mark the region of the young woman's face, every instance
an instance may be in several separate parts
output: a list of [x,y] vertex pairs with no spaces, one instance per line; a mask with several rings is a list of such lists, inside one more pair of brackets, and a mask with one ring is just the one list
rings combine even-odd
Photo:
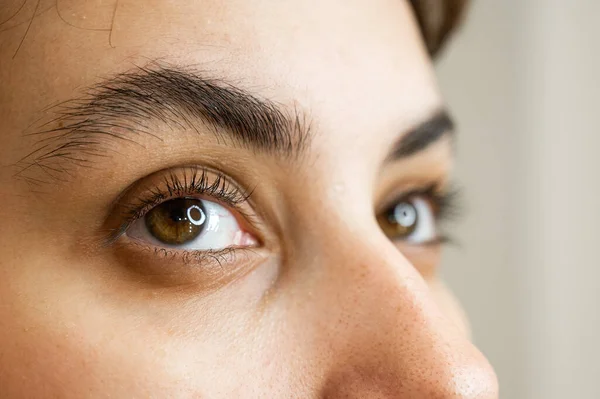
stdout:
[[453,134],[409,5],[402,0],[324,1],[49,1],[7,1],[0,13],[0,64],[0,255],[0,397],[5,398],[233,398],[496,398],[496,381],[490,366],[470,342],[461,311],[436,277],[443,234],[438,221],[447,213]]

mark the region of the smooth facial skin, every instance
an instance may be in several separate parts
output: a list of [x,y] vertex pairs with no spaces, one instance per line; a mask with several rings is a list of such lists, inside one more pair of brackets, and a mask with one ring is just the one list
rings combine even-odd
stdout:
[[497,398],[497,380],[487,361],[470,342],[462,312],[437,278],[441,246],[439,222],[448,189],[454,136],[435,82],[434,74],[408,4],[399,0],[160,1],[11,1],[3,1],[0,14],[0,162],[0,397],[8,398]]

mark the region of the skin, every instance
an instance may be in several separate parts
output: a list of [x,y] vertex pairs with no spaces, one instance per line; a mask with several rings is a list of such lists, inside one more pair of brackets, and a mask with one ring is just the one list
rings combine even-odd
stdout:
[[[496,377],[482,354],[471,344],[461,310],[437,277],[440,247],[395,243],[383,234],[373,215],[392,192],[434,183],[446,186],[452,163],[451,136],[446,136],[412,157],[385,163],[386,154],[402,134],[443,107],[430,61],[407,3],[398,0],[242,1],[165,2],[132,0],[115,2],[44,1],[27,3],[17,16],[3,25],[0,34],[0,201],[0,390],[3,398],[230,398],[234,397],[297,398],[498,398]],[[292,160],[221,143],[203,129],[174,132],[159,124],[151,125],[164,138],[136,137],[137,144],[120,142],[106,159],[94,159],[92,167],[72,167],[69,177],[61,180],[36,175],[37,183],[15,176],[20,161],[35,148],[39,137],[25,134],[49,105],[72,98],[82,88],[98,82],[99,78],[157,62],[194,68],[225,79],[257,95],[309,116],[313,136],[303,156]],[[166,167],[197,163],[217,168],[254,189],[252,202],[258,221],[251,229],[261,245],[218,267],[157,256],[122,238],[116,245],[101,245],[99,236],[115,198],[134,182]],[[10,2],[2,21],[17,11],[21,2]],[[37,14],[24,37],[35,7]]]

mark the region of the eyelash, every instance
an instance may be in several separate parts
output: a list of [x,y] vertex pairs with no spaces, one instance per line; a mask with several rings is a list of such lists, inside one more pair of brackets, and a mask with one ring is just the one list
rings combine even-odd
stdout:
[[[232,181],[223,173],[209,168],[197,166],[199,167],[186,167],[181,177],[172,172],[162,180],[162,184],[156,185],[141,196],[125,206],[125,210],[122,214],[124,221],[117,230],[116,238],[125,232],[133,222],[143,217],[154,207],[170,199],[200,195],[216,199],[229,206],[250,221],[253,217],[240,209],[240,205],[248,201],[252,193],[240,187]],[[210,173],[215,177],[209,178]]]
[[441,191],[434,185],[433,185],[424,190],[419,193],[429,198],[436,207],[435,213],[438,220],[449,220],[458,217],[461,211],[460,199],[461,195],[461,190],[456,186],[452,186],[446,191]]
[[[179,175],[174,172],[170,173],[162,179],[162,184],[155,184],[153,188],[147,189],[145,193],[125,206],[122,215],[123,221],[109,238],[109,242],[113,242],[125,232],[133,222],[143,217],[154,207],[170,199],[182,197],[191,197],[199,195],[216,199],[229,206],[242,216],[252,225],[253,216],[242,210],[240,205],[248,201],[253,191],[244,190],[223,173],[207,167],[195,166],[183,169],[183,173]],[[432,205],[436,223],[457,218],[461,209],[459,201],[460,191],[456,186],[448,190],[440,190],[439,184],[433,184],[425,188],[404,192],[397,196],[382,209],[386,210],[402,202],[417,197],[423,197]],[[219,251],[184,251],[189,253],[185,256],[207,257],[220,256]],[[442,233],[433,241],[421,245],[435,245],[456,241],[447,234]],[[157,254],[170,255],[170,251],[158,248]],[[209,174],[214,176],[209,178]]]
[[[436,223],[448,221],[457,219],[462,212],[461,196],[461,189],[456,186],[452,186],[448,189],[442,191],[437,184],[433,184],[423,189],[415,189],[408,192],[404,192],[397,196],[391,201],[382,209],[385,211],[394,206],[402,202],[407,202],[416,197],[422,197],[429,201],[432,206]],[[442,233],[434,240],[420,245],[425,246],[432,245],[436,245],[448,243],[455,243],[456,241],[450,234]]]

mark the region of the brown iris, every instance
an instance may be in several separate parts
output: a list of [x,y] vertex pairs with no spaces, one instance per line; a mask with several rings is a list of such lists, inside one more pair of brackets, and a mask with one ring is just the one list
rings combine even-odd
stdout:
[[167,201],[155,207],[146,214],[145,219],[146,226],[151,235],[162,243],[173,245],[179,245],[184,244],[198,237],[205,228],[207,220],[207,216],[201,200],[197,199],[180,198]]
[[384,233],[391,239],[399,239],[407,237],[414,232],[418,224],[418,214],[417,210],[413,204],[407,201],[403,201],[390,208],[378,216],[377,219],[380,226]]

